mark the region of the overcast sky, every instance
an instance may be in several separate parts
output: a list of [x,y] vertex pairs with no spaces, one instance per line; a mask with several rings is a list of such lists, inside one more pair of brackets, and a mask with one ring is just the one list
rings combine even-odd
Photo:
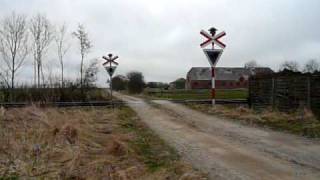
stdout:
[[[222,40],[227,46],[217,66],[232,67],[242,66],[246,61],[255,60],[261,65],[270,67],[277,70],[280,63],[286,60],[295,60],[302,64],[311,58],[320,59],[320,0],[243,0],[239,1],[231,0],[108,0],[0,0],[0,13],[1,17],[9,14],[13,11],[26,14],[29,18],[38,13],[46,14],[53,24],[67,23],[70,32],[74,31],[78,23],[84,23],[94,46],[87,59],[98,58],[110,52],[119,55],[119,66],[117,70],[117,74],[124,74],[132,70],[142,71],[147,81],[161,81],[170,82],[180,77],[184,77],[189,69],[194,66],[205,67],[209,65],[199,45],[204,39],[199,33],[201,29],[208,30],[212,25],[220,31],[224,30],[228,34]],[[66,57],[66,64],[69,76],[74,76],[79,65],[79,52],[76,44],[72,43],[72,47]],[[46,56],[46,63],[48,68],[55,71],[58,66],[58,62],[52,46],[53,51]],[[20,71],[20,77],[32,78],[31,58],[28,65]],[[99,77],[100,84],[106,81],[106,74],[102,68]],[[71,38],[70,42],[75,42]]]

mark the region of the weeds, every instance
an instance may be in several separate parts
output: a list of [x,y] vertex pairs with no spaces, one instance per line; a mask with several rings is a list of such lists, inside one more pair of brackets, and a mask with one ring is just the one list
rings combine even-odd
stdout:
[[200,174],[180,161],[176,153],[142,124],[133,111],[128,108],[117,109],[113,110],[102,108],[80,108],[57,109],[52,108],[44,109],[40,109],[33,106],[20,109],[0,110],[0,180],[15,179],[119,179],[165,179],[169,177],[172,179],[177,179],[187,173],[195,175]]
[[[179,158],[178,154],[171,148],[165,144],[163,140],[160,139],[150,130],[141,122],[139,122],[137,118],[132,118],[132,116],[134,113],[132,110],[128,108],[119,115],[121,122],[122,127],[126,129],[127,131],[132,132],[132,131],[137,135],[135,139],[131,143],[134,151],[138,154],[148,167],[150,171],[154,171],[158,170],[162,168],[167,168],[171,166],[173,162],[178,160]],[[130,117],[131,115],[131,118],[127,118]]]

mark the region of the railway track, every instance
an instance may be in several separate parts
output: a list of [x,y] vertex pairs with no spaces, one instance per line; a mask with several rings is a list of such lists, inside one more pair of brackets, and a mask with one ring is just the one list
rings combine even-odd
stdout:
[[88,107],[93,106],[97,107],[98,106],[113,107],[122,106],[126,104],[122,101],[117,100],[118,101],[98,101],[80,102],[50,102],[42,103],[38,102],[34,103],[27,102],[23,102],[15,103],[17,102],[7,103],[0,103],[0,106],[6,108],[18,108],[33,105],[41,107]]
[[[38,103],[22,102],[10,102],[0,103],[0,107],[9,108],[19,108],[27,106],[34,105],[41,107],[97,107],[101,106],[106,107],[117,107],[126,106],[125,102],[118,100],[114,100],[116,101],[98,101],[78,102],[50,102],[42,103],[36,102]],[[169,100],[169,101],[180,104],[186,104],[190,103],[201,104],[211,104],[211,100]],[[248,104],[247,100],[242,99],[226,100],[221,100],[217,99],[215,104]]]

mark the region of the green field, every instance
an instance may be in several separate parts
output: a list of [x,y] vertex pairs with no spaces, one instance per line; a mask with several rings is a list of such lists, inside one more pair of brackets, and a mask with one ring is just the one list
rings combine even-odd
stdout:
[[[171,90],[151,89],[146,89],[143,93],[149,97],[160,99],[165,99],[182,100],[186,99],[190,100],[203,99],[210,99],[211,95],[210,90]],[[218,89],[220,90],[216,90],[216,98],[219,99],[246,99],[248,96],[248,90],[244,89],[226,90]]]

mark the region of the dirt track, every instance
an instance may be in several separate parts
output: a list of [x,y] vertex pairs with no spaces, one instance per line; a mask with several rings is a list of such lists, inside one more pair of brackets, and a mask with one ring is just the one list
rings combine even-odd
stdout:
[[288,134],[276,132],[269,130],[248,127],[226,120],[204,114],[190,109],[181,105],[174,104],[167,101],[152,101],[157,105],[151,105],[138,98],[124,95],[116,94],[117,97],[125,101],[135,110],[142,120],[162,138],[172,146],[188,161],[195,167],[209,173],[210,179],[300,179],[320,179],[320,142],[314,141]]

